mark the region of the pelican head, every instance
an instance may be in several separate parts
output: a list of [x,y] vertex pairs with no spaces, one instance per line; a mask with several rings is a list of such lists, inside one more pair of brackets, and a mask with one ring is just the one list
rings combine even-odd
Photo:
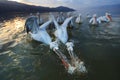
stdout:
[[106,12],[105,15],[108,16],[110,14]]
[[98,15],[94,14],[93,17],[96,18],[97,16]]
[[108,20],[109,21],[107,22],[112,21],[111,14],[109,13],[105,13],[105,15]]

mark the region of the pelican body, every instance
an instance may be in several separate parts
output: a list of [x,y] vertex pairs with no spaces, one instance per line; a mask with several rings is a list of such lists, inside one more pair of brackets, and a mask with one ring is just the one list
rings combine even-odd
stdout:
[[49,45],[51,41],[51,37],[49,35],[46,30],[47,26],[51,23],[51,20],[50,20],[46,22],[40,26],[38,25],[37,21],[37,17],[33,16],[35,17],[31,17],[27,19],[25,25],[27,33],[29,33],[30,31],[31,36],[34,40],[42,42],[48,45]]
[[68,37],[67,28],[68,24],[73,17],[70,17],[66,19],[62,25],[59,25],[55,19],[54,18],[54,22],[56,29],[56,31],[54,33],[57,38],[63,43],[66,43],[68,39]]
[[81,15],[80,13],[79,15],[76,19],[75,22],[79,24],[83,23],[82,22]]
[[89,22],[91,26],[92,25],[98,25],[97,17],[95,13],[92,18],[91,18]]

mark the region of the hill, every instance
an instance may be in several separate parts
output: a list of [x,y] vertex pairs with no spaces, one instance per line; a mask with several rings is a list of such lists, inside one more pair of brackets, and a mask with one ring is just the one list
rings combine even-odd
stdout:
[[22,12],[29,12],[27,13],[32,12],[39,12],[37,11],[42,12],[61,12],[74,11],[74,9],[72,9],[65,7],[62,6],[55,8],[44,7],[40,6],[30,5],[25,4],[12,1],[0,1],[0,13],[9,13]]

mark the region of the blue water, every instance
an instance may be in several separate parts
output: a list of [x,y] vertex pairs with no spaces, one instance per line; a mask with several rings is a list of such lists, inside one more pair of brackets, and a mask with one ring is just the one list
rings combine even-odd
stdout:
[[[119,74],[120,74],[120,23],[120,17],[113,17],[113,21],[109,23],[103,23],[96,27],[88,25],[88,20],[84,18],[84,22],[81,24],[75,24],[75,28],[73,30],[69,30],[68,32],[69,34],[69,38],[73,40],[75,43],[74,51],[77,55],[81,59],[85,62],[85,66],[87,67],[88,73],[84,75],[74,74],[72,75],[68,74],[61,62],[55,53],[49,49],[49,46],[40,43],[30,39],[23,29],[25,20],[27,16],[25,15],[16,15],[16,16],[8,18],[3,18],[0,23],[0,80],[120,80]],[[67,55],[68,57],[68,54],[64,45],[61,45],[60,47],[63,53]],[[18,25],[21,25],[20,28],[16,29],[16,25],[18,28]],[[42,14],[44,15],[42,16],[46,15],[48,14]]]

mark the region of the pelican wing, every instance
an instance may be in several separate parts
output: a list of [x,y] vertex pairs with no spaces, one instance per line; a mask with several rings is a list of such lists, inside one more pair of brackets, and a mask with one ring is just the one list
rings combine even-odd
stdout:
[[70,17],[66,19],[62,25],[63,27],[67,27],[68,24],[73,17]]
[[52,21],[50,20],[46,22],[40,26],[40,29],[46,29],[48,26]]

